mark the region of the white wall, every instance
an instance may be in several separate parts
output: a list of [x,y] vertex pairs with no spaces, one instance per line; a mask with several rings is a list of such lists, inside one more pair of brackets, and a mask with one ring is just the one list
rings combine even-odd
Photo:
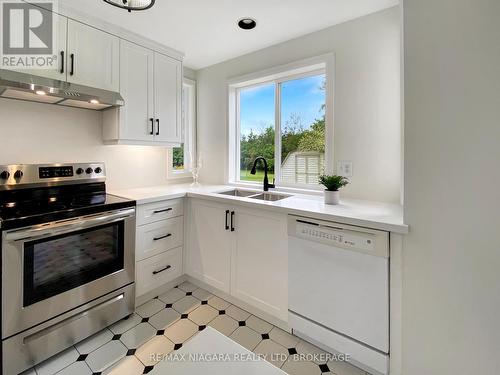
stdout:
[[398,8],[392,8],[289,41],[219,64],[197,71],[199,99],[198,104],[198,138],[203,160],[201,179],[208,182],[223,183],[225,178],[227,139],[227,79],[331,52],[336,54],[335,128],[334,151],[336,160],[352,160],[354,173],[351,185],[344,190],[343,195],[351,197],[399,203],[401,182],[400,81],[400,13]]
[[103,161],[106,163],[108,188],[113,189],[158,185],[166,183],[167,169],[167,149],[163,147],[121,146],[107,146],[102,144],[102,129],[99,112],[58,106],[5,99],[0,99],[0,164],[35,163]]
[[404,239],[403,330],[403,375],[477,374],[491,375],[500,373],[500,217],[500,1],[494,0],[404,0],[405,17],[405,221],[410,227],[410,234]]

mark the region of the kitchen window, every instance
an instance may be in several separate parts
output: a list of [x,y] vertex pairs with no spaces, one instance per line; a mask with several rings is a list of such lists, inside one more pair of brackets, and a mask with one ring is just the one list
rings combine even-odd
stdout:
[[333,163],[332,150],[333,121],[331,103],[333,85],[330,72],[333,68],[333,56],[328,56],[320,63],[285,69],[277,69],[271,75],[255,75],[248,80],[243,79],[229,85],[230,159],[230,168],[228,182],[246,184],[261,184],[264,176],[264,165],[258,165],[256,174],[252,175],[250,171],[256,157],[263,156],[268,160],[268,174],[270,183],[274,179],[277,186],[307,189],[319,189],[318,180],[319,176],[330,171]]
[[192,80],[184,78],[182,93],[182,108],[181,112],[182,126],[181,125],[183,143],[178,147],[173,147],[169,152],[170,160],[168,178],[182,178],[191,177],[191,169],[193,161],[196,157],[196,83]]

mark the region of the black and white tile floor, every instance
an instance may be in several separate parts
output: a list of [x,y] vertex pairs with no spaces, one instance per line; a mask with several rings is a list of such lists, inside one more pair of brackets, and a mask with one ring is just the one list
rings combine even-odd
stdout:
[[344,362],[301,361],[297,359],[300,354],[318,354],[317,359],[322,357],[326,354],[320,349],[305,341],[288,333],[224,300],[188,282],[186,282],[137,308],[135,313],[46,361],[23,373],[33,375],[84,375],[109,374],[124,375],[146,374],[152,370],[161,357],[181,348],[183,344],[208,326],[212,327],[254,353],[265,355],[271,363],[291,375],[335,374],[340,375],[367,375],[365,372]]

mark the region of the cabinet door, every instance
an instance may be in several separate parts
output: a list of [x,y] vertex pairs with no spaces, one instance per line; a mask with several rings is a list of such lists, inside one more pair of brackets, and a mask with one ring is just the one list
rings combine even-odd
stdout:
[[68,82],[99,88],[111,91],[119,91],[119,38],[110,34],[70,19],[68,22],[67,68],[68,72],[67,78]]
[[[55,23],[56,21],[57,33],[53,52],[55,58],[52,67],[45,69],[11,69],[19,72],[62,81],[66,81],[66,74],[67,72],[66,67],[67,55],[66,51],[67,37],[67,27],[68,19],[53,12],[52,16]],[[47,10],[39,9],[40,12],[45,13],[51,13]]]
[[288,311],[288,250],[287,223],[286,216],[258,210],[245,208],[236,208],[235,227],[235,245],[232,252],[231,283],[231,294],[236,297],[282,320],[287,321]]
[[154,65],[155,105],[155,141],[162,142],[181,143],[181,121],[180,117],[181,113],[182,77],[182,66],[181,62],[161,54],[155,52]]
[[213,203],[201,200],[192,199],[189,203],[189,230],[188,241],[189,245],[186,252],[186,273],[191,276],[229,294],[230,286],[230,262],[231,252],[234,236],[232,236],[230,231],[226,230],[225,221],[227,208],[223,205]]
[[154,53],[150,50],[124,40],[120,40],[120,92],[124,99],[125,105],[120,108],[120,139],[125,139],[137,141],[154,141],[153,130],[153,97],[154,93],[153,82],[153,63]]

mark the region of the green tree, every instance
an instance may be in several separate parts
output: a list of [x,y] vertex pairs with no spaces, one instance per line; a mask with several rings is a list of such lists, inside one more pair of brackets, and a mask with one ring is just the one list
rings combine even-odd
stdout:
[[295,113],[291,113],[290,117],[285,123],[285,125],[282,130],[282,144],[281,157],[282,163],[289,154],[298,150],[300,139],[302,138],[304,131],[302,120],[299,114]]
[[[274,142],[275,134],[274,125],[268,125],[261,134],[257,134],[252,131],[246,136],[242,135],[240,144],[241,160],[241,169],[251,169],[254,161],[257,157],[262,156],[268,161],[268,165],[269,171],[274,171]],[[263,165],[259,164],[256,169],[263,170]]]
[[183,169],[184,167],[184,144],[182,144],[181,147],[177,147],[173,148],[173,168],[176,169]]
[[322,119],[318,119],[312,124],[310,129],[304,132],[299,142],[298,146],[298,150],[303,152],[312,151],[317,151],[323,153],[325,152],[325,120],[324,115]]

